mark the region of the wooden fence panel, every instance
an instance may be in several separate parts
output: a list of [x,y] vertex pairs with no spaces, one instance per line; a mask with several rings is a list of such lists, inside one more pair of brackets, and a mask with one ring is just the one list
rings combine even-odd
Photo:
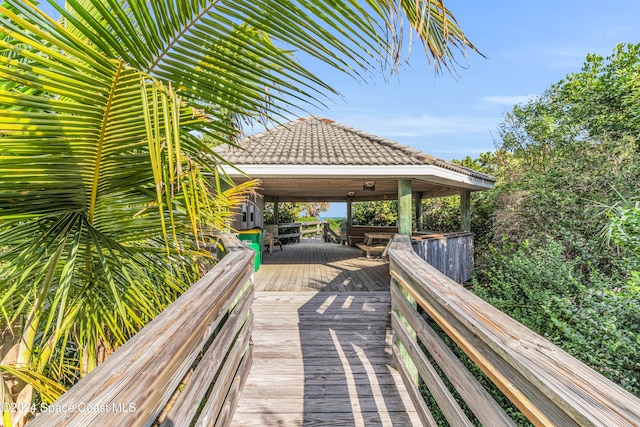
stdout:
[[470,280],[474,264],[474,237],[473,233],[448,233],[438,234],[434,233],[418,234],[413,236],[412,245],[415,252],[435,268],[457,283],[462,283]]

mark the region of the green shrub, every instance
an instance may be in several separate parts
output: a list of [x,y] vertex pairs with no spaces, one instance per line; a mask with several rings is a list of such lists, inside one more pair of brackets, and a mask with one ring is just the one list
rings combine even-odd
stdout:
[[559,299],[557,309],[553,312],[552,321],[557,332],[550,339],[571,354],[605,376],[636,395],[640,397],[640,287],[621,284],[609,278],[600,277],[594,273],[594,281],[590,287],[584,287],[576,298]]
[[593,268],[585,274],[578,267],[584,267],[584,260],[567,258],[562,244],[549,239],[545,245],[531,245],[527,242],[517,246],[507,240],[500,248],[493,247],[481,259],[481,266],[473,279],[475,292],[481,297],[610,379],[640,397],[640,288],[622,275],[611,276]]
[[550,239],[546,245],[531,245],[526,241],[517,246],[507,240],[500,248],[490,247],[489,253],[480,259],[481,267],[474,278],[474,289],[479,296],[499,309],[507,313],[528,327],[542,334],[551,331],[550,319],[558,298],[572,298],[576,296],[580,285],[573,273],[575,262],[568,262],[563,255],[563,246]]

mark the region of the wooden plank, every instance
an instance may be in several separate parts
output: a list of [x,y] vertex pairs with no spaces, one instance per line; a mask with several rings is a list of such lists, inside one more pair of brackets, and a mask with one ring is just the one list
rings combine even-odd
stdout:
[[422,343],[478,419],[483,425],[500,426],[506,427],[515,425],[513,421],[493,398],[458,359],[440,338],[417,313],[405,298],[396,285],[391,285],[392,304],[404,313],[406,318]]
[[[382,357],[371,358],[367,361],[373,366],[366,366],[359,360],[357,355],[350,357],[347,362],[336,357],[324,358],[316,358],[316,362],[312,361],[307,358],[301,363],[287,359],[280,358],[276,359],[266,359],[273,363],[265,363],[261,361],[265,359],[257,359],[261,362],[254,368],[259,372],[262,370],[268,371],[270,376],[282,375],[283,376],[297,376],[303,379],[336,374],[344,374],[345,370],[343,364],[347,365],[353,374],[362,374],[373,373],[387,376],[390,371],[388,365],[392,364],[391,357],[381,358]],[[323,361],[335,361],[336,363],[330,365]],[[305,363],[308,359],[310,364]],[[287,362],[292,364],[286,365]],[[298,361],[302,361],[301,357]]]
[[[344,385],[348,379],[352,379],[357,383],[359,382],[368,383],[371,376],[368,372],[361,373],[355,372],[350,372],[347,379],[344,371],[337,373],[326,373],[320,372],[301,375],[297,374],[287,374],[273,375],[266,373],[253,371],[255,372],[251,372],[259,377],[252,376],[249,380],[251,384],[261,384],[268,388],[268,392],[272,393],[270,386],[280,381],[284,384],[289,383],[301,383],[305,386],[341,385]],[[376,375],[376,379],[375,383],[379,385],[397,385],[395,380],[388,369],[387,372],[379,371],[380,375]],[[254,357],[259,358],[262,353],[256,352],[254,347]]]
[[[260,291],[260,299],[256,300],[254,305],[261,305],[266,304],[270,301],[275,301],[279,303],[285,301],[297,304],[299,308],[312,299],[329,298],[329,295],[321,294],[314,292],[270,292]],[[365,304],[380,303],[385,304],[391,300],[389,292],[343,292],[339,293],[334,293],[334,297],[339,299],[337,300],[344,303],[348,298],[358,296],[358,303]]]
[[[220,373],[212,387],[209,396],[195,424],[197,426],[211,425],[217,420],[222,410],[236,374],[238,366],[240,366],[243,356],[248,350],[249,343],[253,326],[253,315],[246,321],[224,363],[225,368],[221,369]],[[167,425],[179,425],[181,424],[169,424]],[[168,418],[167,422],[172,422]]]
[[[278,377],[274,375],[274,389],[277,389],[277,396],[283,398],[287,397],[310,398],[337,399],[348,398],[348,391],[343,384],[327,384],[305,385],[281,381],[277,381]],[[378,396],[384,397],[398,392],[398,385],[396,380],[391,384],[385,384],[379,383],[377,388],[375,389],[365,387],[358,391],[358,395],[363,397]],[[252,383],[248,382],[243,389],[242,396],[248,398],[256,398],[264,396],[262,384]],[[256,361],[254,361],[252,366],[256,366]]]
[[224,359],[233,343],[239,329],[246,320],[253,300],[253,290],[249,289],[242,297],[207,351],[198,364],[191,378],[180,393],[167,414],[161,426],[168,427],[175,425],[190,424],[206,393],[217,374]]
[[[360,333],[349,328],[350,325],[340,324],[344,329],[331,328],[325,332],[321,331],[317,325],[308,325],[308,328],[314,329],[299,329],[301,330],[287,329],[281,330],[268,328],[268,324],[261,323],[261,334],[253,339],[256,342],[267,342],[274,343],[278,345],[286,345],[298,343],[307,343],[316,342],[320,345],[331,344],[333,334],[342,339],[348,339],[350,343],[359,344],[385,345],[391,335],[385,330],[364,330]],[[380,322],[380,327],[386,327],[389,322]],[[371,326],[370,321],[367,326]],[[327,326],[332,326],[329,322]]]
[[456,427],[473,427],[473,424],[468,418],[458,404],[455,399],[426,357],[411,336],[404,326],[396,313],[392,311],[391,316],[393,329],[416,367],[419,373],[438,405],[443,414],[451,426]]
[[[342,399],[327,399],[323,397],[312,396],[300,397],[284,397],[275,392],[270,395],[254,398],[248,398],[243,395],[242,403],[239,409],[244,413],[250,413],[259,414],[263,413],[265,407],[272,408],[278,408],[281,412],[317,413],[334,414],[360,412],[374,412],[382,410],[389,412],[400,412],[406,410],[404,401],[398,396],[383,396],[365,395],[358,393],[358,399],[351,401],[348,394],[344,395]],[[379,406],[381,401],[384,401],[384,409]]]
[[[268,348],[262,346],[254,350],[256,357],[277,358],[284,358],[290,355],[296,355],[304,357],[314,355],[317,357],[335,357],[337,353],[337,349],[334,347],[329,347],[325,345],[306,345],[305,345],[294,348],[288,349],[280,347]],[[344,357],[351,357],[358,354],[358,349],[348,347],[344,349]],[[373,354],[380,355],[384,354],[384,349],[379,349]]]
[[270,412],[266,411],[258,416],[251,414],[244,414],[235,418],[232,424],[235,427],[263,427],[267,426],[290,427],[335,427],[356,426],[360,427],[369,426],[380,426],[389,425],[405,427],[410,426],[420,426],[420,422],[414,412],[393,412],[389,413],[390,423],[383,423],[380,413],[376,412],[363,412],[359,417],[359,423],[355,422],[353,414],[345,413],[330,414],[322,413],[308,413]]
[[394,345],[393,350],[394,363],[400,374],[420,419],[424,426],[433,427],[438,427],[438,426],[433,416],[427,406],[423,396],[418,387],[414,382],[411,374],[405,366],[399,353],[398,347]]
[[215,424],[216,427],[226,427],[230,425],[242,391],[248,377],[249,371],[253,361],[253,346],[250,345],[244,356],[238,368],[237,374],[230,389],[224,406]]

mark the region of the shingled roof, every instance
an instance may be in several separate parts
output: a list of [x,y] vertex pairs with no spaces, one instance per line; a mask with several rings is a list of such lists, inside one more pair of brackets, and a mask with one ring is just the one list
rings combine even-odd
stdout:
[[215,149],[223,158],[236,165],[344,165],[364,166],[371,165],[432,165],[486,181],[495,182],[493,177],[435,157],[413,148],[324,118],[308,116],[243,139],[240,143],[241,149],[225,145]]

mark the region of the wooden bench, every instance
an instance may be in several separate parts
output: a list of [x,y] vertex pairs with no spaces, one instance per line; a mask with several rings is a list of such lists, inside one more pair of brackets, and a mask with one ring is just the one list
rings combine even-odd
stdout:
[[363,251],[363,255],[366,255],[367,259],[371,257],[371,253],[380,252],[384,258],[386,255],[387,249],[392,239],[393,239],[394,233],[380,233],[376,232],[374,233],[364,233],[363,240],[365,241],[361,244],[357,244],[355,245]]

